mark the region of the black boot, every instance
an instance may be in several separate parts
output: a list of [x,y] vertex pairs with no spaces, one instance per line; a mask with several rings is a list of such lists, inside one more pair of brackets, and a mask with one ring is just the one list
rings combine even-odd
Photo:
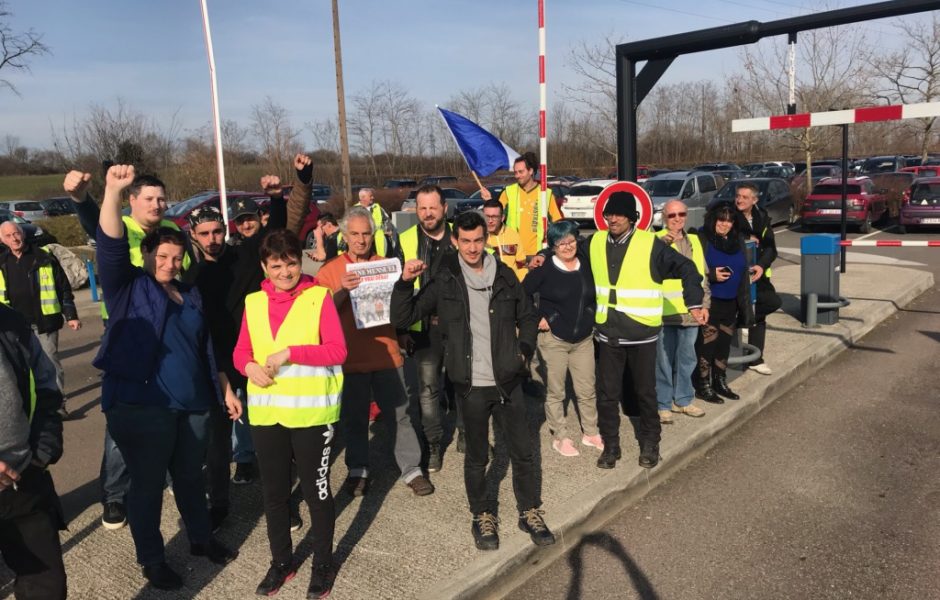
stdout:
[[715,393],[726,398],[733,400],[739,400],[740,396],[732,391],[728,386],[725,373],[713,373],[712,378],[712,385]]
[[701,399],[709,403],[722,404],[726,401],[716,394],[709,381],[702,381],[696,390],[696,396]]

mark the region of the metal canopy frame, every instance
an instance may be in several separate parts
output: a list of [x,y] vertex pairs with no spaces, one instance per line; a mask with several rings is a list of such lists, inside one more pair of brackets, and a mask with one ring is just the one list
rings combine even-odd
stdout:
[[[940,0],[893,0],[768,22],[752,21],[622,44],[616,47],[617,98],[618,124],[618,179],[635,181],[637,173],[637,108],[677,57],[686,54],[756,43],[766,37],[787,35],[793,40],[798,32],[933,10],[940,10]],[[636,71],[637,62],[646,61],[638,75]]]

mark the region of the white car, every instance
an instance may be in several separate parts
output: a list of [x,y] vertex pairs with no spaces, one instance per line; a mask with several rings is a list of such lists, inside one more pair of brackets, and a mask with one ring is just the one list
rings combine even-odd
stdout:
[[593,227],[594,221],[594,209],[597,198],[604,188],[618,180],[612,179],[591,179],[578,182],[570,187],[563,209],[565,218],[575,220],[581,224],[589,222]]
[[45,209],[40,202],[28,200],[11,200],[6,202],[2,206],[14,214],[30,222],[43,219],[48,216]]

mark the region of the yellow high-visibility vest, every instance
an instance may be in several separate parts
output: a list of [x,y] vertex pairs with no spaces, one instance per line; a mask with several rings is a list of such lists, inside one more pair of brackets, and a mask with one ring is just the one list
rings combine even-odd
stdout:
[[[249,422],[253,425],[280,425],[290,428],[300,428],[334,423],[339,420],[343,376],[341,366],[308,366],[286,362],[279,370],[272,385],[265,388],[257,386],[249,379],[247,386]],[[287,347],[320,344],[319,325],[321,309],[328,290],[320,286],[313,286],[302,291],[294,301],[276,336],[272,336],[268,308],[268,297],[265,291],[254,292],[245,298],[245,314],[255,362],[263,365],[269,356]]]
[[[655,235],[647,231],[635,229],[628,247],[616,282],[612,285],[609,279],[606,248],[608,236],[608,231],[599,231],[593,234],[590,244],[590,259],[596,290],[597,309],[595,315],[595,322],[599,324],[606,323],[609,309],[617,310],[638,323],[651,327],[659,327],[662,323],[663,306],[662,286],[653,280],[650,270],[650,263]],[[612,288],[615,292],[616,302],[611,305],[610,298]]]
[[[41,313],[46,316],[51,316],[61,313],[61,306],[56,292],[53,268],[52,265],[43,265],[38,269],[39,287],[39,294]],[[0,271],[0,303],[9,305],[6,282],[2,271]],[[50,252],[45,248],[39,248],[48,254]]]
[[[414,225],[400,234],[399,240],[405,261],[416,259],[418,251],[418,225]],[[421,320],[410,325],[409,330],[419,332],[423,329]],[[415,293],[417,293],[421,286],[420,281],[420,276],[414,280],[414,285]]]
[[[519,200],[520,194],[520,187],[518,183],[508,185],[504,189],[507,199],[507,203],[505,207],[506,225],[520,232],[520,221],[523,208]],[[536,228],[537,242],[537,248],[542,248],[544,245],[544,240],[545,232],[542,226],[541,201],[535,201],[535,212],[538,225]],[[548,203],[552,201],[552,192],[548,189],[547,194]]]
[[[665,279],[662,284],[663,300],[663,316],[669,316],[688,313],[688,310],[684,303],[682,292],[682,283],[680,279]],[[705,264],[704,251],[700,241],[697,235],[690,236],[686,235],[692,248],[692,259],[701,277],[704,279],[705,275]],[[663,229],[656,233],[657,237],[662,238],[668,233],[668,230]]]

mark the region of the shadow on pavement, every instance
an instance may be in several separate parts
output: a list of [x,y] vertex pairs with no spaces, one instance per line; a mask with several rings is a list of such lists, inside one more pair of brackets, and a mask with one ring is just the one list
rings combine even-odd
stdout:
[[659,597],[653,586],[644,573],[626,551],[622,544],[610,535],[602,533],[594,533],[584,537],[578,545],[569,553],[568,562],[572,572],[572,576],[567,595],[567,600],[579,600],[584,597],[582,589],[583,571],[583,553],[586,547],[593,546],[605,551],[620,561],[622,567],[638,597],[644,600],[658,600]]

